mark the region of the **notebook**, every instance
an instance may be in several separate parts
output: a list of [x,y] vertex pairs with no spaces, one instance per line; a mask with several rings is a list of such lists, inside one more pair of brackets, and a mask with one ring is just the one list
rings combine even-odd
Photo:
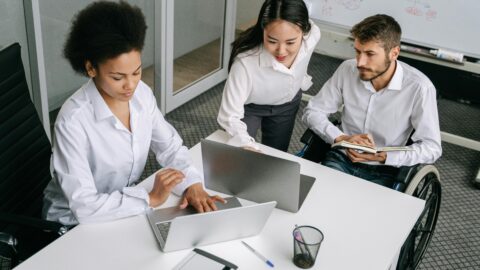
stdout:
[[246,150],[242,148],[208,140],[201,140],[201,146],[203,167],[205,186],[209,189],[259,203],[264,202],[273,201],[277,201],[277,208],[292,212],[297,212],[301,207],[316,178],[300,174],[300,164],[296,162],[252,151]]

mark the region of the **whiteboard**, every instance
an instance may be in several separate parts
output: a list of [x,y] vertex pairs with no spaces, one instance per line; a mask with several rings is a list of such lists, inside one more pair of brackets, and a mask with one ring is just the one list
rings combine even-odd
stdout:
[[402,28],[402,41],[433,48],[441,48],[461,52],[471,57],[480,58],[480,0],[474,0],[305,0],[312,18],[324,23],[336,25],[346,29],[350,29],[354,25],[369,16],[377,14],[386,14],[395,18]]

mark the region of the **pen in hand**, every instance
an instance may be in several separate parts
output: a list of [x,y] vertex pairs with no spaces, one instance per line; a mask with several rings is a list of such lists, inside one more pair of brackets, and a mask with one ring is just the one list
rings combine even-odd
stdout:
[[245,246],[259,258],[263,261],[268,265],[273,268],[274,267],[273,263],[266,258],[257,251],[254,249],[249,245],[246,242],[242,241],[241,241]]

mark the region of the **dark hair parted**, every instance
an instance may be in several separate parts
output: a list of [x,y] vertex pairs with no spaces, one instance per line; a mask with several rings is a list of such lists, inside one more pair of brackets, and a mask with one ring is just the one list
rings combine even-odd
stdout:
[[115,2],[100,1],[91,3],[85,8],[77,13],[74,18],[63,50],[64,57],[69,61],[73,69],[77,72],[86,75],[85,64],[89,60],[96,69],[98,64],[133,50],[141,51],[143,49],[146,30],[145,18],[140,8],[133,6],[123,1]]
[[386,52],[389,52],[393,47],[400,46],[401,34],[401,28],[397,21],[393,17],[383,14],[378,14],[366,18],[352,28],[350,32],[354,38],[362,43],[372,41],[377,41],[381,42]]
[[232,43],[232,49],[229,61],[228,71],[230,69],[237,55],[243,52],[253,49],[263,43],[263,32],[266,26],[273,21],[280,19],[284,20],[299,26],[303,33],[305,34],[309,32],[311,28],[309,21],[308,10],[303,0],[266,0],[263,4],[260,10],[256,24],[245,31]]

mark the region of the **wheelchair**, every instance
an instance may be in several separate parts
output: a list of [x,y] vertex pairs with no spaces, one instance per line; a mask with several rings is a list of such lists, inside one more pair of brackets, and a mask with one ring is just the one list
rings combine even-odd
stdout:
[[[435,166],[428,164],[421,164],[417,165],[400,167],[393,189],[424,200],[426,202],[425,207],[420,216],[406,240],[400,251],[396,269],[399,270],[413,270],[417,268],[432,238],[438,217],[440,208],[441,198],[441,191],[440,176],[438,171]],[[311,161],[317,162],[321,162],[330,149],[330,145],[324,141],[309,128],[303,135],[300,140],[305,146],[297,155]]]

